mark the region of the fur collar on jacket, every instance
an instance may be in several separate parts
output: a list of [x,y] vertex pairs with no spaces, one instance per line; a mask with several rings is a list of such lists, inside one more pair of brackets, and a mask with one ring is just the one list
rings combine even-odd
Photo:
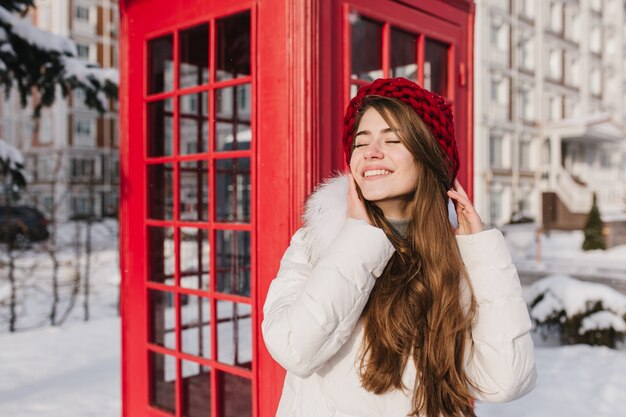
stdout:
[[[323,181],[310,196],[305,204],[304,219],[304,225],[307,229],[307,240],[309,244],[311,262],[314,263],[335,238],[344,225],[348,218],[347,212],[348,206],[347,198],[349,178],[347,174],[338,174]],[[450,221],[456,228],[456,215],[453,204],[449,199],[448,209]]]
[[320,184],[307,200],[303,217],[305,227],[307,227],[307,239],[309,243],[310,253],[310,259],[313,264],[335,238],[344,225],[348,218],[347,212],[348,208],[347,193],[348,195],[348,175],[341,174],[326,179]]

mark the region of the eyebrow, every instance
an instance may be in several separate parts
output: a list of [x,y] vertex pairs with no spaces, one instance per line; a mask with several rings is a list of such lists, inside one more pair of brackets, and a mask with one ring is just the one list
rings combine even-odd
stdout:
[[[363,130],[358,132],[357,132],[354,137],[356,138],[357,136],[362,135],[369,135],[372,133],[368,130]],[[381,134],[388,133],[394,133],[395,131],[394,129],[390,128],[385,128],[380,131]]]

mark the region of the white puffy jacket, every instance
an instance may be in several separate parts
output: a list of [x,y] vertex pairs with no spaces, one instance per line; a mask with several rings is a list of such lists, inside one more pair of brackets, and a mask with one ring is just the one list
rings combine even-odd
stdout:
[[[271,284],[264,307],[263,334],[267,348],[273,357],[287,372],[277,416],[372,417],[405,417],[412,408],[412,390],[393,390],[378,396],[362,388],[358,372],[359,354],[363,333],[359,318],[377,278],[394,252],[394,248],[382,230],[365,222],[347,217],[347,175],[329,180],[307,200],[304,226],[295,233],[281,262],[278,274]],[[467,349],[466,372],[481,391],[474,393],[476,399],[497,402],[509,401],[528,393],[537,383],[532,342],[529,332],[531,325],[526,305],[521,296],[519,280],[501,233],[495,229],[471,235],[458,236],[457,241],[478,304],[477,317],[472,329],[472,349]],[[409,360],[402,377],[406,387],[413,387],[416,373],[413,362]]]

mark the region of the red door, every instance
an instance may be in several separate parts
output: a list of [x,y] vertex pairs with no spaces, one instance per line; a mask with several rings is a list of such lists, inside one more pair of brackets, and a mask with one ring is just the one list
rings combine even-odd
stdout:
[[255,179],[254,36],[255,11],[250,3],[231,1],[219,6],[202,0],[179,2],[160,0],[126,2],[122,23],[125,42],[123,76],[124,84],[123,169],[122,256],[124,264],[123,309],[123,402],[124,416],[252,416],[255,408],[257,386],[256,371],[255,205]]

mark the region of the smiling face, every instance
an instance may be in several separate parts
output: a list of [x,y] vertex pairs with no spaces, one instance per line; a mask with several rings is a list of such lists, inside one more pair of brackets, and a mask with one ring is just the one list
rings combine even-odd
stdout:
[[402,142],[398,136],[376,109],[370,107],[364,113],[359,123],[354,136],[354,147],[350,162],[350,169],[365,199],[374,203],[383,210],[385,217],[393,219],[408,218],[406,210],[411,197],[417,185],[418,171],[417,164],[412,155]]

